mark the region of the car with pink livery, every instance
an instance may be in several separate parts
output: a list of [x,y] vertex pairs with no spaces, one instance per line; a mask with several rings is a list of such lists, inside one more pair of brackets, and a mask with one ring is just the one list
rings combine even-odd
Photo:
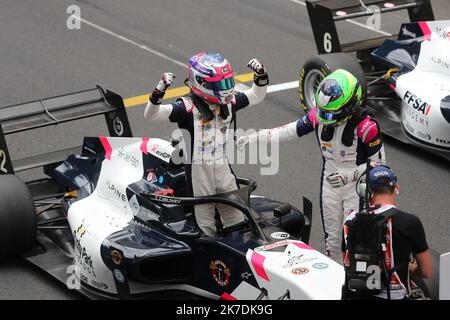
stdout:
[[[1,108],[0,119],[1,128],[2,172],[0,178],[0,259],[6,259],[19,254],[52,276],[88,297],[118,299],[178,297],[224,299],[340,299],[344,275],[343,267],[308,245],[311,225],[312,203],[304,197],[302,211],[288,204],[263,196],[253,194],[257,183],[244,178],[237,178],[240,188],[236,191],[204,197],[190,197],[186,189],[184,165],[176,160],[181,152],[176,143],[157,138],[136,138],[132,136],[122,98],[113,92],[98,88]],[[12,159],[4,137],[16,133],[82,119],[91,116],[104,116],[110,136],[85,137],[81,146],[28,157],[24,159]],[[217,218],[218,233],[214,237],[203,234],[194,221],[193,206],[206,203],[218,203],[231,206],[243,212],[246,222],[231,228],[224,228]],[[17,175],[40,168],[45,177],[23,182]]]

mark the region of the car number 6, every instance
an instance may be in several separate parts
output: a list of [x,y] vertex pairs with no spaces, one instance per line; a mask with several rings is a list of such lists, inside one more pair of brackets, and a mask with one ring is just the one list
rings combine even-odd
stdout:
[[332,50],[332,43],[331,41],[332,37],[330,33],[326,32],[324,35],[323,43],[325,52],[330,53]]

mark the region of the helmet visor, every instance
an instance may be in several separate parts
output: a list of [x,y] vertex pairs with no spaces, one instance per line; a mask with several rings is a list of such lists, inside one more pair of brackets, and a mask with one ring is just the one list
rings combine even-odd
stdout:
[[320,122],[327,123],[334,123],[340,120],[341,118],[341,112],[334,112],[326,111],[320,108],[317,108],[318,112],[318,118]]
[[220,91],[233,89],[235,85],[234,78],[232,77],[227,77],[229,78],[218,80],[220,81],[214,81],[210,82],[206,81],[205,83],[205,87],[210,90],[214,90],[215,91],[220,90]]

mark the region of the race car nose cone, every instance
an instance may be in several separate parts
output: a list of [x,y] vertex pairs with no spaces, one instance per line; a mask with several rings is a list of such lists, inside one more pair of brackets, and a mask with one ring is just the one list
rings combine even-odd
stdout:
[[440,109],[443,116],[449,124],[450,122],[450,96],[446,96],[441,102]]

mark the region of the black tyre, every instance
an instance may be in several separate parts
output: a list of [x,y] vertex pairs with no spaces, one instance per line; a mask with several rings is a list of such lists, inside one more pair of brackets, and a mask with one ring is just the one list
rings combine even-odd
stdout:
[[342,53],[332,53],[330,54],[320,55],[310,58],[303,66],[300,71],[299,80],[299,91],[301,104],[305,112],[309,111],[314,105],[314,95],[321,81],[328,75],[338,69],[344,69],[353,74],[361,83],[363,91],[363,99],[365,99],[367,90],[365,78],[363,70],[359,63],[354,58],[348,54]]
[[16,175],[0,175],[0,261],[20,254],[32,248],[36,238],[37,227],[35,210],[33,200],[28,188]]

